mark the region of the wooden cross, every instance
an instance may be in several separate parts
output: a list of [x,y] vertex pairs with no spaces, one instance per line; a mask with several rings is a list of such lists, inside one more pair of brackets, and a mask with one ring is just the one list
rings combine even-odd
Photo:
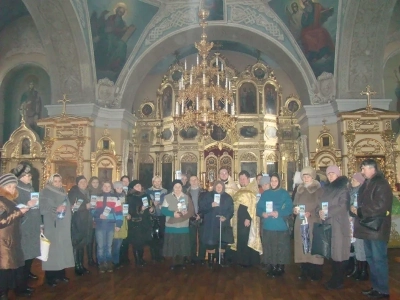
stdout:
[[63,94],[63,98],[62,100],[58,100],[58,103],[63,103],[63,107],[62,114],[60,115],[65,116],[66,114],[66,104],[67,102],[71,102],[72,101],[68,100],[66,94]]
[[367,95],[367,111],[370,111],[372,107],[371,104],[371,95],[376,95],[376,92],[375,91],[371,91],[371,89],[370,85],[367,85],[366,90],[367,91],[363,91],[359,94],[363,95]]

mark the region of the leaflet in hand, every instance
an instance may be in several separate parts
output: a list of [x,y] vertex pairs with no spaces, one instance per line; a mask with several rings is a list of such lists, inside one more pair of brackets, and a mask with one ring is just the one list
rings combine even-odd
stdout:
[[28,208],[29,210],[30,207],[26,205],[22,204],[19,204],[15,206],[20,209],[24,208]]
[[74,212],[78,211],[80,207],[84,201],[85,200],[80,199],[79,198],[73,206],[72,209],[73,213]]
[[159,202],[160,202],[161,197],[161,193],[159,192],[155,192],[154,197],[155,197],[154,201]]
[[147,197],[144,197],[143,196],[142,201],[144,208],[148,208],[149,206],[149,202]]
[[175,179],[180,180],[181,180],[181,176],[182,174],[181,170],[177,170],[175,175]]
[[39,207],[39,193],[37,192],[31,192],[31,200],[35,200],[36,201],[35,205],[30,208],[35,209]]
[[127,194],[128,192],[128,186],[123,186],[122,188],[125,193]]
[[90,205],[91,209],[95,209],[96,207],[97,197],[96,195],[92,195],[91,198]]
[[358,194],[355,194],[353,205],[353,206],[357,208],[358,206]]
[[271,201],[266,201],[266,213],[272,213],[273,211],[273,202]]
[[107,206],[104,208],[103,215],[107,217],[108,217],[112,210],[113,209]]
[[220,205],[220,201],[221,195],[219,194],[214,194],[214,202],[218,204],[219,205]]
[[261,196],[261,194],[259,193],[257,193],[256,198],[257,198],[257,202],[258,202]]
[[121,196],[122,197],[118,197],[118,201],[119,200],[121,204],[125,203],[126,199],[125,197]]
[[305,205],[299,205],[299,216],[300,220],[304,220],[305,218]]
[[178,211],[182,213],[184,216],[187,212],[187,208],[186,203],[184,198],[183,198],[181,199],[180,199],[177,206],[178,206]]
[[123,204],[123,216],[127,216],[129,213],[129,204]]
[[322,202],[322,209],[324,213],[325,218],[329,217],[328,216],[328,202]]

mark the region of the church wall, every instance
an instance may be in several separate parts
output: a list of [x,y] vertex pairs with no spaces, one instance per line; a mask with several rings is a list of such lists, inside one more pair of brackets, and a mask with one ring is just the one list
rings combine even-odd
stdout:
[[[163,75],[167,72],[167,66],[164,71],[151,72],[145,77],[136,95],[132,98],[134,111],[138,110],[141,103],[146,102],[145,99],[156,102],[156,93],[161,83]],[[289,75],[284,72],[274,61],[271,60],[266,62],[273,69],[278,81],[282,88],[282,96],[283,102],[291,94],[298,94],[291,80]],[[221,55],[227,58],[230,63],[238,72],[243,72],[248,65],[252,65],[256,62],[255,58],[248,55],[236,52],[228,51],[221,51]],[[194,54],[186,57],[188,68],[196,62],[196,55]]]
[[[317,139],[319,135],[320,135],[323,128],[322,123],[321,125],[315,126],[310,126],[308,130],[309,151],[311,152],[315,152],[317,147]],[[330,130],[329,133],[333,136],[335,143],[336,148],[340,148],[339,143],[339,131],[337,123],[333,123],[335,124],[328,124],[327,123],[326,128]]]
[[[384,75],[383,79],[384,83],[385,99],[394,99],[389,108],[392,110],[400,111],[400,52],[398,54],[388,59],[384,68]],[[398,126],[396,126],[396,130],[398,130]]]

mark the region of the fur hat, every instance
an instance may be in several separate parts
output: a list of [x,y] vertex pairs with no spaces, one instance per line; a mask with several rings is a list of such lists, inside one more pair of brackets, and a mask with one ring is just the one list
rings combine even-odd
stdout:
[[315,169],[309,166],[305,167],[304,167],[301,172],[301,177],[303,177],[305,175],[310,175],[314,180],[316,177],[316,173]]
[[139,180],[134,180],[130,182],[128,186],[128,189],[129,191],[134,188],[134,186],[138,185],[136,184],[140,184],[142,185],[141,181]]
[[181,184],[182,187],[183,185],[183,184],[181,180],[176,179],[176,180],[173,181],[171,187],[172,185],[172,189],[176,184]]
[[18,179],[21,178],[26,175],[31,173],[31,167],[29,164],[25,163],[21,162],[23,163],[20,163],[11,171]]
[[85,179],[86,180],[85,176],[81,175],[79,176],[77,176],[76,179],[76,184],[78,185],[80,181],[80,180]]
[[357,173],[356,173],[351,177],[361,184],[363,184],[365,180],[364,176],[359,172]]
[[17,185],[18,183],[18,179],[15,175],[11,173],[8,173],[1,176],[0,177],[0,187],[4,187],[10,184],[14,184]]
[[328,175],[330,173],[334,173],[338,176],[341,176],[341,172],[338,166],[334,165],[329,166],[326,170],[326,175]]

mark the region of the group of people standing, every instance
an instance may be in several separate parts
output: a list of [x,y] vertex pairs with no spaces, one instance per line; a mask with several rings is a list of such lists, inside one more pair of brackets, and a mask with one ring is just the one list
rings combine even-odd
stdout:
[[[54,286],[61,282],[69,282],[65,274],[65,268],[74,267],[78,276],[90,273],[83,261],[85,248],[89,265],[97,264],[100,273],[111,272],[129,262],[129,247],[132,246],[136,266],[145,266],[144,248],[149,246],[152,261],[156,262],[163,261],[165,257],[172,258],[171,269],[184,268],[186,263],[212,265],[217,261],[223,266],[235,263],[243,267],[261,265],[269,277],[281,277],[285,272],[285,266],[291,262],[291,231],[294,230],[294,261],[301,265],[299,279],[317,281],[322,278],[324,258],[305,250],[300,228],[304,222],[308,222],[310,245],[313,239],[313,227],[317,224],[330,224],[332,233],[331,244],[331,277],[324,285],[326,289],[342,289],[346,274],[360,280],[368,280],[368,264],[373,288],[362,293],[373,298],[389,298],[387,255],[387,243],[389,238],[391,222],[392,191],[388,183],[379,171],[375,160],[365,160],[361,166],[361,173],[354,174],[350,184],[337,166],[328,166],[326,173],[329,182],[322,188],[316,177],[316,171],[310,167],[305,167],[300,174],[301,181],[292,196],[281,186],[281,179],[278,174],[262,175],[251,181],[248,171],[239,172],[239,186],[234,181],[226,168],[219,169],[219,177],[208,190],[201,189],[197,176],[185,177],[173,181],[170,193],[163,188],[161,177],[155,176],[149,189],[145,190],[139,180],[130,181],[126,175],[120,181],[100,183],[98,177],[92,177],[88,182],[84,176],[78,176],[74,187],[67,193],[63,189],[61,175],[53,174],[40,194],[38,205],[32,197],[30,165],[20,164],[11,173],[0,176],[0,299],[7,299],[8,289],[16,289],[16,293],[29,296],[34,290],[28,286],[28,278],[37,279],[30,271],[33,259],[40,255],[39,237],[42,232],[51,242],[48,259],[42,263],[47,284]],[[371,221],[376,227],[371,228]],[[96,262],[93,254],[95,248]]]

